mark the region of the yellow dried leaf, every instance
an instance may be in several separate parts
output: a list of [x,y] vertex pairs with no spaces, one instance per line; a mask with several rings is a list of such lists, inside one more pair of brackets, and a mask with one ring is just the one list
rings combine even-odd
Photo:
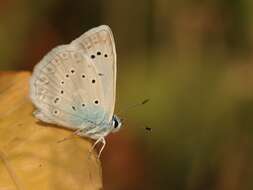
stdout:
[[0,73],[0,190],[61,190],[77,190],[102,189],[102,178],[100,162],[96,158],[96,154],[89,155],[92,143],[87,139],[78,137],[72,138],[63,142],[57,142],[72,134],[74,132],[38,121],[31,115],[34,109],[28,97],[28,87],[30,74],[26,72],[13,73]]

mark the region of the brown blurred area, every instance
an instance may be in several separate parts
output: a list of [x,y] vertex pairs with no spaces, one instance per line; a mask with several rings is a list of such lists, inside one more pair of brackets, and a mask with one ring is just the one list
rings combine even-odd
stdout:
[[[116,111],[147,98],[151,99],[150,103],[141,107],[134,109],[121,117],[126,119],[124,126],[120,132],[108,136],[106,148],[102,155],[103,175],[105,189],[127,189],[223,190],[248,190],[253,189],[253,153],[253,58],[252,54],[253,42],[253,2],[249,0],[184,0],[174,1],[152,0],[127,1],[109,0],[79,0],[73,1],[61,0],[46,0],[42,1],[22,0],[0,0],[0,70],[32,70],[33,66],[49,51],[57,45],[68,43],[89,29],[102,24],[107,24],[112,28],[116,42],[118,58],[117,98]],[[145,130],[145,124],[152,128],[152,133]]]

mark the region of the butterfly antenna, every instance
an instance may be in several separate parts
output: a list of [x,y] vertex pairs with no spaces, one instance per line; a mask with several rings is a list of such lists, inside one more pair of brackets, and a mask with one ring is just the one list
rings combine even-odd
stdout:
[[152,132],[152,128],[148,126],[145,126],[145,129],[150,132]]
[[[127,107],[123,110],[121,110],[120,109],[119,114],[121,114],[128,111],[133,108],[135,108],[139,106],[143,105],[149,102],[150,100],[151,99],[146,99],[142,101],[143,102],[137,103],[135,104]],[[149,132],[152,132],[152,128],[144,124],[137,124],[140,125],[144,126],[144,129]],[[122,118],[121,119],[122,125],[124,124],[126,119]]]
[[146,99],[142,101],[143,102],[137,103],[135,104],[127,107],[123,110],[119,111],[120,114],[128,111],[131,109],[132,109],[145,104],[149,102],[150,100],[151,99]]
[[[144,130],[145,129],[147,132],[151,133],[153,129],[149,126],[148,126],[145,124],[141,122],[136,122],[138,123],[134,122],[135,125],[142,126]],[[121,118],[122,125],[124,125],[126,120],[127,119],[123,119]]]

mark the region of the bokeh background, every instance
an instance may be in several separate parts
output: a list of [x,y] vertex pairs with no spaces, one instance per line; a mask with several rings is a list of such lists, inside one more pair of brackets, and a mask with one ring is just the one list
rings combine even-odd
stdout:
[[[73,1],[65,0],[0,0],[0,70],[32,70],[33,66],[49,51],[57,45],[68,43],[90,28],[103,24],[107,24],[112,28],[116,42],[118,57],[117,99],[116,112],[149,97],[151,102],[121,115],[124,119],[124,128],[118,133],[110,135],[107,139],[107,145],[102,157],[104,185],[107,190],[152,189],[197,190],[249,190],[253,189],[253,49],[253,0],[180,0],[176,1],[156,0],[129,0],[125,1],[113,0],[77,0]],[[152,131],[145,131],[145,125],[152,127]]]

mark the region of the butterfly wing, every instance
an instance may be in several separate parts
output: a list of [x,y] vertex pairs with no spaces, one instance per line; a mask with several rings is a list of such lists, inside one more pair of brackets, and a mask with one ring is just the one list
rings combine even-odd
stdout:
[[76,129],[85,124],[91,124],[98,125],[100,123],[108,120],[108,115],[105,109],[105,103],[101,80],[93,64],[87,56],[74,45],[64,45],[55,48],[44,57],[39,64],[36,65],[30,81],[30,98],[37,108],[35,115],[40,120],[50,123],[61,125],[69,128]]
[[104,25],[94,28],[85,33],[81,36],[75,40],[70,43],[77,47],[85,54],[87,55],[94,66],[96,70],[98,76],[100,76],[101,83],[104,96],[105,97],[104,108],[108,114],[108,121],[111,121],[114,111],[115,104],[116,86],[116,53],[115,44],[112,32],[110,28],[105,25]]

